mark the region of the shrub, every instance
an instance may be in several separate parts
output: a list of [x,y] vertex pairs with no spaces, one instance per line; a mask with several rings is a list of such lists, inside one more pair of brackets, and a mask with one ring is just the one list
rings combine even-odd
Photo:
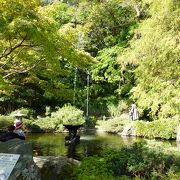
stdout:
[[133,126],[133,127],[135,130],[137,136],[140,136],[150,138],[154,138],[171,139],[175,139],[176,135],[176,129],[179,124],[180,121],[176,119],[177,120],[169,119],[162,119],[151,122],[137,121],[136,121]]
[[86,120],[85,124],[87,128],[94,128],[96,125],[97,119],[93,116],[89,116]]
[[58,132],[62,132],[64,128],[63,125],[63,124],[76,125],[83,124],[85,121],[83,117],[83,112],[80,110],[70,105],[65,105],[64,107],[60,108],[59,107],[57,111],[51,113],[51,116],[48,116],[43,118],[39,118],[39,119],[35,121],[30,125],[32,129],[40,131],[39,130],[39,127],[42,131],[47,132],[54,132],[54,131]]
[[13,121],[14,121],[12,116],[8,116],[0,115],[0,131],[6,131],[8,126],[13,125]]
[[140,179],[170,179],[170,177],[177,177],[178,180],[180,176],[179,173],[179,163],[180,153],[175,150],[167,153],[166,148],[163,147],[161,143],[153,142],[145,142],[140,143],[135,143],[129,147],[124,147],[120,149],[110,149],[105,152],[100,156],[88,157],[82,161],[81,165],[75,168],[75,179],[83,179],[81,180],[88,179],[86,180],[107,179],[131,179],[135,178]]
[[26,126],[28,130],[32,131],[55,132],[61,132],[65,129],[64,128],[63,124],[75,125],[79,125],[84,123],[85,121],[83,117],[83,111],[80,110],[70,105],[65,105],[64,107],[60,108],[55,112],[52,112],[50,117],[48,113],[48,116],[46,117],[40,118],[31,122],[29,121],[26,122]]
[[[7,131],[7,127],[14,124],[14,118],[13,116],[9,116],[1,115],[0,118],[0,131],[4,132]],[[31,131],[32,129],[32,125],[33,127],[32,122],[33,122],[32,120],[23,118],[22,120],[24,124],[23,127],[24,130],[27,131]]]
[[100,179],[109,180],[113,179],[111,170],[108,169],[108,166],[105,158],[103,156],[102,158],[97,156],[92,156],[94,157],[89,157],[82,161],[82,164],[80,166],[76,167],[75,172],[74,174],[76,178],[74,179],[83,180],[95,180]]
[[54,132],[56,130],[56,126],[57,120],[54,118],[48,117],[44,117],[46,118],[40,118],[37,120],[33,121],[30,125],[33,131],[39,131],[50,132]]
[[107,132],[115,133],[122,132],[123,129],[126,124],[130,123],[130,121],[128,115],[129,114],[123,114],[119,117],[116,117],[111,119],[105,120],[98,120],[97,123],[96,128],[105,130]]
[[42,132],[43,130],[39,127],[41,126],[36,125],[34,122],[34,120],[24,119],[23,120],[24,124],[23,128],[25,131],[26,132]]
[[80,125],[84,123],[85,121],[84,117],[83,116],[83,111],[80,110],[75,107],[68,104],[63,107],[58,109],[57,111],[52,113],[51,116],[53,118],[57,119],[57,125],[59,124],[76,125]]
[[119,101],[118,105],[116,106],[112,104],[109,104],[108,107],[108,111],[112,118],[113,117],[117,117],[121,116],[122,113],[126,113],[128,110],[128,106],[126,102],[124,101]]

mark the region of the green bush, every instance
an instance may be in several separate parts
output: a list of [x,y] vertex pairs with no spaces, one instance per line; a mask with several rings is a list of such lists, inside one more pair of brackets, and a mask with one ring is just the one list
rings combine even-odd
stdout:
[[86,179],[90,180],[107,179],[131,179],[135,178],[140,179],[170,179],[171,177],[175,177],[180,178],[179,171],[179,162],[180,154],[178,150],[166,151],[166,148],[163,147],[161,143],[154,142],[146,143],[145,141],[142,143],[136,143],[129,147],[124,147],[120,149],[110,149],[105,152],[100,156],[88,157],[82,161],[81,165],[75,168],[74,172],[76,179],[82,179],[82,180]]
[[157,120],[150,122],[140,121],[136,121],[133,126],[134,129],[137,136],[140,136],[150,138],[154,138],[171,139],[175,139],[176,135],[176,129],[180,122],[179,120],[167,119],[160,119],[162,120]]
[[7,127],[14,124],[14,120],[12,116],[8,116],[0,115],[0,131],[4,131],[3,132],[7,130]]
[[112,180],[113,178],[111,170],[108,169],[108,166],[105,158],[103,156],[102,158],[95,156],[91,157],[86,158],[84,161],[83,160],[80,166],[76,167],[74,175],[75,176],[74,179],[83,180],[96,180],[101,179],[108,180]]
[[96,128],[103,130],[107,132],[115,133],[122,132],[125,125],[129,123],[130,123],[130,121],[128,115],[129,114],[123,114],[119,117],[116,117],[111,119],[105,120],[98,120],[97,123]]
[[40,118],[32,122],[30,125],[32,129],[32,131],[37,131],[50,132],[54,132],[56,130],[56,126],[57,120],[54,118],[48,117],[44,117],[46,118]]
[[88,128],[95,128],[97,120],[94,116],[90,116],[86,119],[85,126]]
[[57,125],[61,124],[72,125],[80,125],[84,123],[85,121],[84,117],[83,116],[83,111],[80,110],[75,107],[68,104],[64,106],[65,107],[60,108],[55,112],[51,113],[51,117],[57,119]]
[[116,106],[113,104],[109,104],[108,107],[108,111],[111,117],[117,117],[121,116],[122,113],[129,113],[127,112],[128,110],[128,106],[126,102],[124,101],[119,101],[118,105]]
[[42,132],[41,128],[37,125],[35,124],[34,123],[34,119],[27,119],[23,118],[22,120],[24,124],[23,127],[24,131],[27,132]]
[[[8,126],[13,125],[14,125],[14,120],[15,120],[13,116],[9,116],[1,115],[0,118],[0,131],[3,132],[7,131]],[[24,124],[23,127],[24,130],[27,131],[31,131],[32,129],[32,122],[33,122],[32,120],[23,118],[22,120]]]
[[61,132],[65,129],[64,128],[63,124],[74,125],[79,125],[84,123],[85,121],[83,117],[83,111],[80,110],[70,105],[65,105],[64,107],[60,108],[56,111],[51,113],[51,116],[44,117],[33,121],[32,123],[29,123],[28,128],[32,130],[33,131],[53,132]]

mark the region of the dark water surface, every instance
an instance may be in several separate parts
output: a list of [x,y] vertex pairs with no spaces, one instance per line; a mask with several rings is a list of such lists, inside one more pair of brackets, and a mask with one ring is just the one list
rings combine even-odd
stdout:
[[[68,134],[62,133],[55,134],[51,133],[28,133],[27,136],[27,140],[31,142],[32,142],[34,155],[43,156],[62,156],[60,155],[71,157],[76,159],[81,160],[85,157],[95,155],[97,155],[101,153],[108,148],[120,148],[125,145],[130,145],[137,141],[143,141],[143,139],[132,137],[122,137],[118,135],[110,134],[102,132],[89,131],[87,132],[83,132],[79,133],[80,137],[80,143],[75,146],[65,146],[65,136]],[[172,147],[176,144],[172,143]]]

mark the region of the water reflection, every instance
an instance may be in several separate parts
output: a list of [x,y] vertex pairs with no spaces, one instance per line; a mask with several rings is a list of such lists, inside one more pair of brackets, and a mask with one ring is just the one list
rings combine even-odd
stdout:
[[[93,132],[89,131],[91,132],[81,132],[80,135],[80,143],[75,145],[76,146],[65,146],[65,136],[68,134],[59,133],[61,134],[47,134],[49,133],[41,134],[27,134],[27,140],[32,142],[34,155],[43,156],[62,156],[72,157],[76,159],[81,160],[86,157],[88,156],[97,155],[101,154],[103,151],[109,148],[120,148],[125,145],[128,146],[132,144],[136,141],[141,141],[145,139],[143,139],[132,137],[121,137],[117,135],[109,134],[105,133]],[[170,146],[176,146],[176,142],[174,141],[165,141],[162,143],[170,143],[169,147]]]
[[64,139],[65,135],[63,134],[58,134],[40,133],[36,133],[30,134],[31,133],[27,134],[27,140],[32,142],[33,150],[39,150],[33,155],[44,156],[51,156],[66,155],[67,150],[64,143]]

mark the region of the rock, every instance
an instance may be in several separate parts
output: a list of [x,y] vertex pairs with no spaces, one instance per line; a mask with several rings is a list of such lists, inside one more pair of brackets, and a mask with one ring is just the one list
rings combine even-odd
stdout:
[[38,156],[33,158],[34,160],[34,161],[39,168],[41,172],[41,175],[42,179],[47,179],[47,180],[51,179],[55,180],[64,179],[63,175],[65,174],[66,175],[71,173],[71,165],[76,164],[76,165],[80,163],[80,162],[74,159],[65,157],[61,157],[47,156]]
[[131,131],[132,127],[131,125],[128,125],[126,126],[125,127],[122,132],[122,133],[119,134],[123,136],[127,136],[131,135],[132,129]]
[[134,130],[133,125],[135,122],[136,121],[132,121],[131,124],[126,125],[121,133],[118,133],[119,135],[124,136],[136,136],[136,134]]
[[37,180],[41,179],[40,176],[40,172],[33,160],[32,151],[32,144],[29,142],[23,140],[17,139],[13,139],[5,142],[0,142],[0,153],[21,154],[20,155],[20,157],[15,166],[8,180],[16,180],[14,179],[23,180]]

